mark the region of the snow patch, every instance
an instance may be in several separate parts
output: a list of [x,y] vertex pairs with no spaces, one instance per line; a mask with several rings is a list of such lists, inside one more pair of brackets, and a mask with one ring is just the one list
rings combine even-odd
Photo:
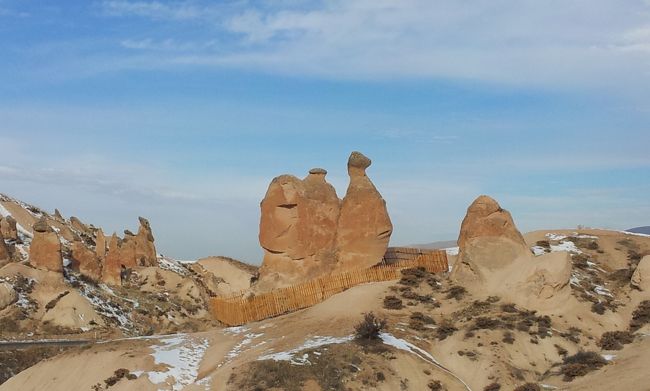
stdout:
[[571,241],[563,241],[556,245],[550,244],[551,252],[555,252],[566,251],[571,253],[580,254],[583,252],[577,248],[575,244]]
[[610,361],[611,361],[616,358],[616,355],[610,354],[603,354],[602,356],[605,360]]
[[[184,334],[161,339],[159,345],[150,346],[154,351],[152,355],[156,364],[166,365],[167,369],[163,371],[150,371],[146,373],[151,382],[158,385],[162,384],[171,385],[173,391],[180,391],[186,386],[195,383],[197,380],[199,366],[209,345],[208,340],[203,338],[190,337]],[[201,384],[207,389],[208,384]]]
[[168,258],[163,257],[158,255],[158,266],[163,269],[174,272],[182,276],[186,276],[190,274],[187,269],[183,267],[181,263],[175,260]]
[[346,343],[354,339],[353,335],[343,337],[316,336],[307,340],[300,346],[288,351],[272,353],[266,354],[258,357],[257,360],[289,361],[295,365],[304,365],[309,363],[307,354],[304,354],[299,357],[295,357],[297,353],[307,349],[313,349],[325,345]]
[[568,237],[565,235],[558,234],[552,233],[546,233],[545,236],[547,238],[550,240],[556,241],[560,241],[565,239]]
[[535,256],[540,256],[545,254],[546,253],[546,249],[544,247],[538,246],[534,246],[530,248]]

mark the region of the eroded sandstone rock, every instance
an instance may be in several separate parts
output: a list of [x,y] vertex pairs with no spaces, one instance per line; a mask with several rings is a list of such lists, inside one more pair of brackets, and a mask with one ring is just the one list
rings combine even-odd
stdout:
[[0,282],[0,311],[12,304],[16,302],[18,298],[17,294],[12,285],[6,282]]
[[352,152],[348,162],[348,173],[350,177],[350,182],[345,197],[343,198],[337,232],[336,246],[338,262],[335,271],[344,271],[352,269],[370,267],[380,262],[386,250],[392,231],[392,224],[388,214],[385,201],[366,174],[366,170],[371,164],[371,160],[359,152]]
[[456,283],[479,295],[494,295],[528,308],[547,309],[570,298],[571,257],[567,252],[557,252],[535,257],[527,246],[522,235],[517,229],[509,212],[501,208],[495,200],[487,196],[480,196],[471,204],[463,221],[458,241],[460,249],[450,277]]
[[2,232],[0,232],[0,267],[1,267],[5,265],[11,261],[11,255],[7,246],[4,239]]
[[102,266],[95,252],[90,249],[81,241],[76,241],[72,243],[71,252],[72,259],[81,274],[92,280],[97,282],[101,280]]
[[282,175],[273,179],[261,204],[261,214],[259,239],[265,253],[257,287],[263,290],[297,283],[335,272],[369,267],[380,262],[387,247],[392,228],[384,201],[364,171],[371,164],[370,159],[357,152],[353,152],[348,162],[350,182],[346,196],[343,201],[339,199],[333,186],[326,181],[327,170],[315,168],[302,180],[292,175]]
[[0,232],[5,239],[12,240],[18,240],[17,223],[15,219],[10,215],[0,219]]
[[34,236],[31,243],[29,253],[30,264],[37,268],[57,272],[63,272],[62,251],[61,244],[57,233],[53,231],[47,222],[47,220],[43,217],[36,222],[33,226]]

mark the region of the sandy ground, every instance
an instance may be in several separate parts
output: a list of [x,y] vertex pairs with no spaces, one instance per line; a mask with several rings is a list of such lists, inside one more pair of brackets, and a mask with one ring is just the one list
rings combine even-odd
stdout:
[[202,265],[205,269],[225,281],[218,285],[219,294],[226,295],[244,290],[250,287],[251,278],[253,274],[250,269],[248,270],[229,260],[219,257],[207,257],[197,261],[198,264]]

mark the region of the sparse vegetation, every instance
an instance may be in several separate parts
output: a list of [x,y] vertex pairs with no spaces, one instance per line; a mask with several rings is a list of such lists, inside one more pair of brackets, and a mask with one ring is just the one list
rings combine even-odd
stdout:
[[403,308],[403,303],[401,299],[395,296],[386,296],[383,301],[383,305],[385,309],[393,309],[397,310]]
[[541,389],[539,385],[535,383],[526,383],[524,384],[519,386],[514,389],[514,391],[541,391]]
[[598,353],[589,351],[587,352],[583,351],[564,358],[560,371],[563,376],[564,374],[564,381],[570,382],[576,377],[581,377],[592,371],[597,370],[606,365],[607,365],[607,361]]
[[399,282],[399,284],[410,286],[418,286],[426,278],[427,274],[426,270],[423,268],[408,268],[410,269],[405,269],[401,271],[402,276]]
[[598,342],[598,346],[599,346],[604,350],[619,350],[623,348],[623,345],[628,344],[633,342],[634,336],[631,332],[627,331],[612,331],[610,332],[606,332],[603,334]]
[[114,385],[122,379],[125,378],[128,380],[134,380],[138,377],[134,374],[131,374],[129,370],[124,368],[119,369],[115,370],[112,376],[104,380],[107,389]]
[[438,340],[443,340],[454,333],[454,332],[458,330],[452,322],[446,319],[441,322],[436,330],[436,336]]
[[501,385],[498,383],[495,382],[488,385],[483,388],[483,391],[500,391],[501,389]]
[[630,323],[630,330],[635,331],[642,327],[646,324],[650,324],[650,300],[642,301],[632,315],[632,319]]
[[467,292],[465,288],[461,286],[453,286],[448,290],[446,291],[447,295],[446,294],[446,299],[452,299],[452,298],[458,301],[462,300],[466,294]]
[[434,391],[443,391],[447,389],[442,385],[442,383],[441,382],[436,380],[432,380],[427,385],[429,390]]
[[373,312],[364,314],[363,320],[355,326],[355,336],[357,340],[370,341],[379,339],[381,331],[386,327],[387,321],[384,319],[380,319],[375,316]]

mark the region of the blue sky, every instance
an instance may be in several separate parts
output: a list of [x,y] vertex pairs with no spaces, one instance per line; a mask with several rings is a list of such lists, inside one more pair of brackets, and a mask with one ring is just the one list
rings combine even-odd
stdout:
[[261,256],[257,240],[260,201],[272,177],[288,172],[302,177],[311,167],[325,167],[341,198],[347,186],[346,160],[351,150],[360,150],[373,159],[369,174],[386,199],[395,227],[393,245],[455,239],[467,205],[481,193],[491,194],[510,210],[522,231],[583,225],[620,229],[650,224],[650,1],[484,1],[374,0],[317,2],[309,1],[77,1],[55,2],[0,0],[0,192],[114,230],[135,229],[138,214],[150,218],[161,253],[185,259],[221,254],[259,263]]

